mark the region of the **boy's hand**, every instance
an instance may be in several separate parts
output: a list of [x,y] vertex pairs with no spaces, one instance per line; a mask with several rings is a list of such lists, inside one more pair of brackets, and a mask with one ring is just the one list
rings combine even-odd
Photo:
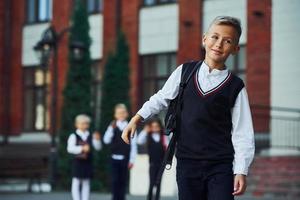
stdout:
[[234,192],[231,194],[236,195],[241,195],[245,192],[246,188],[246,176],[242,174],[237,174],[236,176],[235,174],[234,183]]
[[134,164],[133,163],[129,163],[128,166],[128,168],[129,170],[133,168]]
[[133,138],[136,131],[136,128],[138,123],[142,118],[141,116],[137,115],[135,115],[130,121],[126,127],[123,131],[121,136],[124,142],[128,144],[130,143],[130,141],[129,137]]
[[97,140],[100,140],[101,139],[101,135],[100,132],[96,131],[93,133],[93,138]]
[[90,146],[88,144],[84,144],[86,145],[83,145],[82,150],[84,153],[88,153],[90,150]]

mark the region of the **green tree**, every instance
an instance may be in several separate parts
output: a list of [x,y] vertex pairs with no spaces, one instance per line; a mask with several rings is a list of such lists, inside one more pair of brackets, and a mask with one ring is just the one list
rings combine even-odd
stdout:
[[[110,54],[105,64],[104,71],[102,86],[101,112],[100,121],[100,127],[101,133],[104,133],[107,127],[113,119],[114,110],[114,106],[119,103],[124,103],[130,111],[130,107],[129,92],[130,86],[129,75],[130,77],[129,68],[129,48],[124,33],[120,32],[117,39],[117,44],[115,53]],[[99,176],[101,180],[105,180],[102,187],[109,186],[109,180],[108,176],[109,172],[109,151],[106,147],[97,157],[97,161],[99,164],[99,170],[97,170]]]
[[71,22],[69,38],[69,45],[71,45],[74,41],[79,42],[85,46],[86,48],[80,60],[76,60],[73,53],[70,51],[68,56],[69,62],[69,67],[66,79],[66,84],[63,93],[64,98],[61,116],[61,127],[59,137],[59,145],[58,176],[58,185],[62,188],[70,188],[71,172],[71,159],[66,150],[68,136],[75,130],[74,123],[75,117],[79,114],[86,114],[91,116],[91,59],[89,49],[91,42],[89,31],[88,13],[84,3],[80,0],[76,0],[72,16],[71,17]]

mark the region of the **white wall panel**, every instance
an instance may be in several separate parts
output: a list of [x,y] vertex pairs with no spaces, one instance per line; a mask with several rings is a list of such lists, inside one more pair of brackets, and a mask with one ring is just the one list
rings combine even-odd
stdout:
[[142,54],[160,53],[165,52],[172,52],[177,51],[178,47],[178,37],[179,33],[178,22],[179,18],[178,17],[178,4],[170,4],[172,5],[156,6],[152,7],[142,8],[140,12],[139,38],[139,53]]
[[245,0],[205,0],[203,4],[203,33],[206,32],[210,24],[215,17],[222,15],[226,15],[236,17],[240,19],[241,20],[242,28],[242,34],[240,40],[240,44],[245,44],[247,39],[246,40],[247,26],[247,1]]

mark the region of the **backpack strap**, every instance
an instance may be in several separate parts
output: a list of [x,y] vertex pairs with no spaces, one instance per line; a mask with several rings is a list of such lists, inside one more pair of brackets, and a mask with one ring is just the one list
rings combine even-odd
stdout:
[[163,158],[167,160],[161,165],[165,164],[164,168],[169,169],[172,167],[172,162],[175,151],[176,144],[179,132],[175,130],[180,122],[180,116],[182,105],[182,101],[184,90],[189,81],[196,71],[201,65],[203,61],[199,61],[197,62],[191,62],[186,65],[183,65],[184,68],[182,70],[181,81],[179,90],[177,98],[175,102],[175,113],[174,118],[175,116],[174,123],[174,128],[172,132],[173,134],[168,147],[167,149],[166,156],[167,157]]
[[[182,96],[185,88],[191,78],[196,71],[201,65],[203,61],[194,61],[187,63],[183,64],[182,72],[181,75],[181,79],[180,86],[177,98],[178,98],[177,102],[175,103],[178,104],[178,103],[181,105],[182,100]],[[179,106],[176,105],[176,114],[178,115],[181,111],[181,106]]]
[[[196,71],[201,65],[203,61],[197,61],[199,62],[191,61],[193,62],[184,63],[182,67],[181,79],[179,91],[177,97],[170,102],[169,109],[167,114],[167,116],[169,112],[169,116],[165,117],[168,118],[166,122],[172,124],[172,126],[175,126],[171,131],[173,134],[166,151],[164,157],[163,162],[162,162],[155,181],[154,185],[150,188],[151,194],[153,197],[153,190],[155,190],[155,200],[159,200],[159,194],[157,188],[159,186],[165,168],[167,169],[171,169],[173,157],[175,152],[176,142],[177,142],[178,134],[176,131],[176,124],[180,122],[179,113],[180,115],[181,110],[181,106],[183,93],[186,86],[190,79]],[[170,115],[169,110],[171,110],[171,112],[175,112],[176,113],[171,113]],[[172,122],[169,121],[171,120]]]

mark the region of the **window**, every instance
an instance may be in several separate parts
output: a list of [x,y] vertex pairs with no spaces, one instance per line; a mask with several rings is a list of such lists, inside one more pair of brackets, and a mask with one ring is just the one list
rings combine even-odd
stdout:
[[47,129],[48,110],[46,102],[47,96],[47,84],[49,79],[49,75],[48,70],[44,68],[34,67],[23,67],[24,93],[24,131],[43,131]]
[[241,44],[240,49],[238,54],[233,56],[231,55],[230,55],[225,63],[229,70],[230,70],[235,74],[241,78],[245,83],[246,81],[245,73],[246,71],[246,46]]
[[[91,104],[93,113],[92,112],[94,122],[99,122],[100,118],[100,112],[101,106],[100,108],[101,98],[101,88],[102,78],[102,74],[100,66],[100,61],[95,61],[92,65],[91,72],[92,70],[92,84],[91,88],[92,100]],[[97,123],[96,126],[96,128],[99,128]]]
[[143,3],[144,1],[144,6],[151,6],[160,4],[164,4],[177,2],[177,0],[144,0]]
[[31,23],[46,22],[51,20],[52,18],[52,1],[54,0],[27,0],[26,17],[26,19],[27,23]]
[[103,0],[86,0],[87,9],[89,14],[98,13],[103,11]]
[[162,87],[167,79],[177,66],[176,61],[176,54],[174,53],[170,53],[166,54],[152,55],[142,56],[143,83],[143,89],[142,87],[143,97],[142,99],[144,103],[147,100]]

